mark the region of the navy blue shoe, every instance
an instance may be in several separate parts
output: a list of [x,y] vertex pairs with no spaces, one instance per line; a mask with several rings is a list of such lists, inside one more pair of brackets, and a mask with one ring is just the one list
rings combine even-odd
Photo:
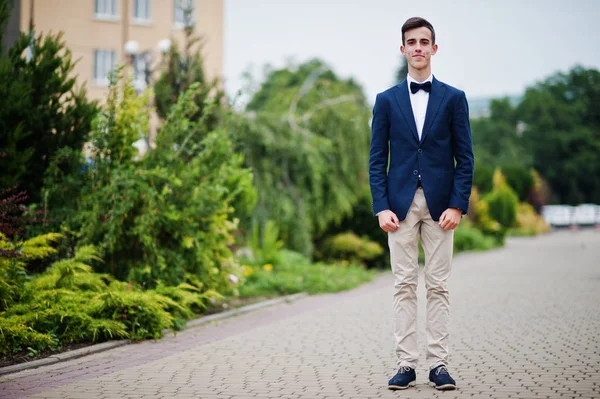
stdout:
[[430,385],[434,387],[439,390],[452,390],[456,389],[456,383],[454,379],[449,375],[447,367],[445,365],[441,365],[431,370],[430,369],[429,377]]
[[400,367],[396,375],[390,379],[388,384],[388,388],[392,390],[403,390],[416,385],[416,374],[414,369],[410,367]]

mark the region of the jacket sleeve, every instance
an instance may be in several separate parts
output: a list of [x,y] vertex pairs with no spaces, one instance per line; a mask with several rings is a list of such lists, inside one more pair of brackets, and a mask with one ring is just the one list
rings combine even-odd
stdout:
[[390,124],[389,109],[389,105],[382,94],[378,94],[374,105],[371,132],[369,175],[370,185],[374,215],[382,211],[390,208],[388,200],[388,193],[387,189],[388,183],[388,176],[387,171],[389,148],[389,128]]
[[465,213],[468,211],[469,201],[472,185],[474,166],[474,158],[472,146],[472,140],[470,127],[468,106],[465,93],[461,91],[456,101],[452,116],[452,139],[453,155],[456,162],[454,177],[454,184],[449,203],[449,208],[459,208]]

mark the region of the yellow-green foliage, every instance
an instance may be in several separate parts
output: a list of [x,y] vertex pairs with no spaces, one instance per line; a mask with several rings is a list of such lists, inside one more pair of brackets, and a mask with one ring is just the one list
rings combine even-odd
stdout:
[[98,292],[103,290],[108,282],[113,278],[108,275],[95,274],[90,266],[85,263],[92,260],[101,261],[94,246],[82,246],[75,254],[73,258],[61,260],[52,264],[45,273],[34,280],[30,284],[31,288],[36,292],[49,289],[62,288],[94,291]]
[[339,260],[347,260],[353,262],[363,263],[379,256],[384,252],[383,248],[377,243],[366,238],[362,238],[351,232],[347,232],[336,235],[325,240],[322,250],[322,256],[325,258]]
[[132,144],[145,135],[149,130],[149,104],[150,92],[146,91],[141,95],[137,94],[131,81],[122,79],[120,71],[111,76],[111,84],[104,112],[100,113],[93,122],[93,130],[98,133],[93,135],[92,154],[97,158],[110,158],[111,164],[120,164],[128,161],[137,155],[137,149]]
[[487,201],[481,199],[477,187],[473,187],[470,199],[470,206],[469,217],[473,222],[474,226],[485,234],[495,236],[499,234],[501,230],[501,225],[490,216],[489,211],[489,205]]
[[188,283],[183,283],[175,287],[171,287],[160,285],[154,290],[161,295],[170,298],[178,305],[177,307],[169,308],[169,312],[182,318],[188,318],[193,314],[200,313],[206,309],[208,300],[214,299],[220,299],[224,298],[220,294],[213,290],[206,291],[202,292],[200,288]]
[[527,203],[519,203],[517,208],[516,225],[517,227],[510,232],[515,235],[521,235],[530,236],[548,232],[550,230],[550,226],[545,221],[543,217],[535,212],[533,206]]
[[475,227],[482,231],[484,234],[493,236],[497,239],[499,243],[502,243],[508,229],[514,225],[516,220],[516,207],[518,203],[518,198],[514,192],[507,183],[500,169],[496,169],[493,178],[493,190],[481,198],[476,187],[473,188],[470,201],[471,205],[469,215],[473,222]]
[[175,327],[173,316],[165,309],[172,308],[177,308],[181,313],[185,311],[182,307],[169,298],[163,296],[151,291],[142,292],[132,291],[108,291],[95,296],[90,304],[90,312],[93,317],[100,319],[119,320],[126,326],[130,337],[135,339],[154,338],[159,338],[162,334],[162,330],[167,328]]
[[14,252],[19,255],[15,257],[0,257],[0,311],[4,310],[12,304],[18,301],[23,288],[26,273],[25,268],[27,261],[41,259],[48,257],[56,253],[56,251],[51,245],[60,239],[60,234],[51,233],[35,237],[25,241],[9,241],[6,236],[0,233],[0,250]]
[[51,347],[57,343],[51,335],[37,332],[32,328],[26,325],[24,321],[17,317],[9,318],[0,317],[0,354],[3,355],[24,350],[29,347],[34,349]]
[[[202,286],[191,278],[193,284],[185,283],[175,287],[161,287],[156,290],[142,291],[135,285],[117,281],[110,275],[94,273],[88,262],[99,259],[96,249],[91,246],[84,246],[78,250],[73,258],[55,262],[40,276],[21,285],[19,303],[10,303],[7,309],[0,313],[0,350],[3,354],[20,351],[29,348],[36,350],[57,348],[66,343],[86,341],[93,342],[119,338],[139,339],[160,337],[164,329],[181,327],[185,320],[204,309],[208,300],[219,295],[212,291],[202,292]],[[27,242],[28,253],[32,254],[30,258],[47,256],[53,253],[47,244],[59,236],[51,235],[47,237],[37,237]],[[17,260],[0,258],[2,264],[19,262],[24,269],[26,258]],[[13,291],[16,287],[4,281],[4,285]]]
[[57,242],[62,236],[56,233],[50,233],[35,237],[34,237],[21,243],[17,242],[11,244],[17,248],[20,246],[22,251],[21,254],[24,260],[42,259],[50,256],[56,253],[56,251],[51,245]]
[[516,213],[518,202],[518,197],[508,184],[500,169],[495,170],[493,180],[493,191],[485,196],[484,200],[488,203],[488,209],[489,215],[501,225],[504,230],[513,227],[516,221]]

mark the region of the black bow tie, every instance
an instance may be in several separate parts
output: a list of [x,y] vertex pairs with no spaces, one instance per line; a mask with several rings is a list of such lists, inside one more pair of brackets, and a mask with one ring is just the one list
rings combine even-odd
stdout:
[[418,93],[417,92],[421,89],[429,93],[431,91],[432,83],[428,81],[421,84],[415,82],[411,82],[410,85],[410,89],[412,94]]

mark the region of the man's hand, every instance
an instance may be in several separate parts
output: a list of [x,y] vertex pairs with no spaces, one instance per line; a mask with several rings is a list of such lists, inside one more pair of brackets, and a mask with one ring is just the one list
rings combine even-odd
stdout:
[[449,208],[443,212],[439,220],[439,223],[443,230],[447,231],[450,230],[454,230],[459,224],[461,219],[462,211],[456,208]]
[[379,224],[382,229],[387,232],[393,232],[397,230],[400,224],[400,223],[395,213],[390,210],[386,210],[379,213],[378,218]]

